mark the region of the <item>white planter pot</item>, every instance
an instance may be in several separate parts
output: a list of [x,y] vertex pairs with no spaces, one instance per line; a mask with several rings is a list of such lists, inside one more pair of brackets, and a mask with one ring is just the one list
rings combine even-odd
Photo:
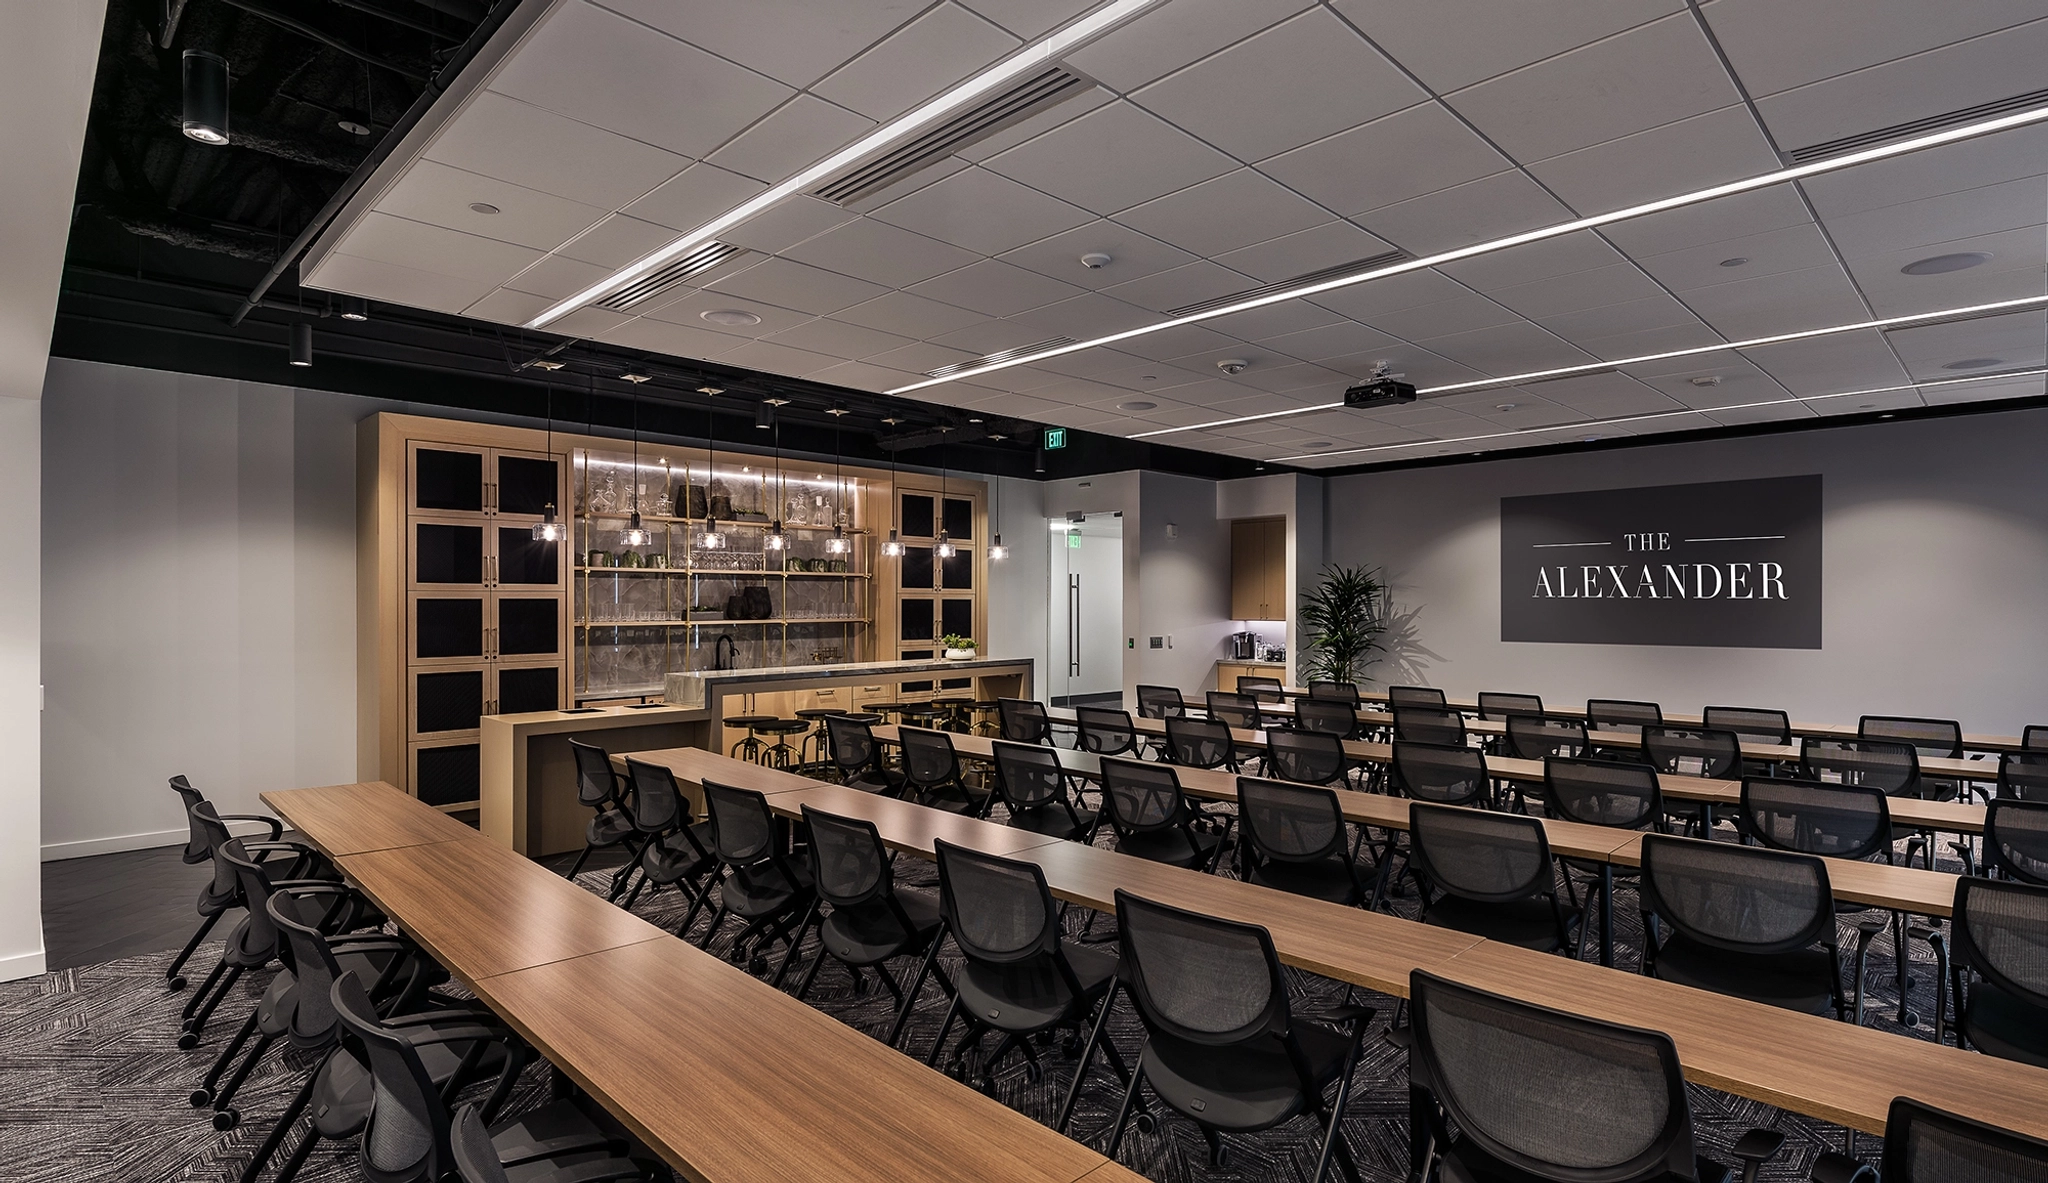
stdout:
[[972,648],[964,649],[949,648],[943,651],[943,657],[947,660],[957,661],[974,660],[977,655],[977,650]]

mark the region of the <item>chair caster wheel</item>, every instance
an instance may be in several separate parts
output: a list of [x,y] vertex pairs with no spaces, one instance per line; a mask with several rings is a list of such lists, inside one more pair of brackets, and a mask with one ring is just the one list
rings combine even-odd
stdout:
[[1073,1058],[1079,1054],[1082,1046],[1082,1041],[1077,1037],[1070,1034],[1061,1041],[1059,1050],[1061,1055],[1066,1058]]
[[214,1113],[212,1121],[213,1127],[218,1131],[228,1131],[236,1128],[240,1121],[240,1115],[238,1110],[231,1108]]
[[1155,1132],[1157,1128],[1156,1118],[1150,1112],[1138,1114],[1134,1120],[1135,1127],[1142,1133],[1149,1135]]
[[214,1099],[211,1089],[200,1088],[192,1091],[189,1096],[189,1102],[193,1108],[204,1108],[210,1106]]
[[1037,1063],[1029,1063],[1026,1067],[1026,1081],[1032,1084],[1042,1083],[1043,1078],[1043,1070]]
[[1212,1167],[1221,1168],[1227,1165],[1229,1155],[1227,1147],[1219,1146],[1211,1156]]
[[755,952],[747,958],[747,966],[749,973],[757,976],[766,972],[768,964],[766,956]]
[[190,1050],[197,1047],[199,1042],[199,1035],[195,1032],[187,1031],[178,1036],[177,1047],[181,1050]]
[[1907,1011],[1900,1021],[1901,1025],[1909,1029],[1918,1029],[1921,1025],[1921,1018],[1916,1011]]
[[172,992],[176,992],[184,990],[188,984],[186,978],[182,976],[175,976],[167,979],[167,989]]

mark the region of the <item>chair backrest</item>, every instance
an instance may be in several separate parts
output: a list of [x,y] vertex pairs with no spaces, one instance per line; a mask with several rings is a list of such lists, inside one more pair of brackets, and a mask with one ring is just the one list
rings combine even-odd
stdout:
[[1449,745],[1463,745],[1466,741],[1464,718],[1460,712],[1441,706],[1394,703],[1391,709],[1394,722],[1394,738],[1398,741],[1416,742]]
[[825,716],[833,764],[844,775],[850,778],[872,770],[879,765],[879,749],[870,723],[862,719],[839,715]]
[[1387,700],[1390,705],[1423,706],[1443,707],[1447,705],[1445,693],[1440,689],[1429,687],[1405,686],[1389,686],[1387,692]]
[[713,855],[728,867],[746,867],[769,859],[774,855],[777,838],[773,817],[764,794],[704,780],[702,784],[707,811],[713,830]]
[[359,1042],[366,1056],[373,1082],[374,1102],[359,1142],[359,1163],[370,1183],[438,1179],[446,1172],[450,1151],[450,1115],[418,1053],[409,1041],[386,1027],[377,1016],[366,989],[352,970],[336,979],[329,996],[343,1027]]
[[642,832],[663,833],[689,823],[689,807],[669,767],[626,756],[627,777],[633,791],[635,823]]
[[1266,766],[1281,779],[1316,785],[1343,784],[1351,765],[1342,740],[1334,735],[1292,728],[1274,728],[1267,733]]
[[1345,681],[1314,680],[1309,683],[1309,699],[1342,702],[1355,707],[1361,702],[1358,686],[1354,683]]
[[320,926],[322,909],[318,902],[338,889],[332,886],[315,889],[280,887],[272,892],[268,904],[269,915],[290,952],[296,987],[288,1035],[293,1046],[303,1051],[330,1047],[338,1029],[338,1019],[332,1007],[330,991],[342,970]]
[[922,789],[953,783],[958,777],[957,756],[949,733],[931,729],[901,726],[898,731],[904,756],[903,771],[910,785]]
[[2048,1142],[1947,1112],[1900,1096],[1891,1101],[1885,1130],[1881,1177],[1885,1183],[2036,1183],[2048,1175]]
[[1490,788],[1484,753],[1461,745],[1442,745],[1397,740],[1392,747],[1392,767],[1395,786],[1409,798],[1441,804],[1463,806],[1477,804]]
[[2022,736],[2022,748],[2031,751],[2048,751],[2048,725],[2027,725],[2024,730]]
[[1235,763],[1236,753],[1234,739],[1229,725],[1218,720],[1183,717],[1168,717],[1164,722],[1168,756],[1174,763],[1195,768],[1216,768]]
[[1802,740],[1801,765],[1805,776],[1811,779],[1876,788],[1890,795],[1917,795],[1921,787],[1917,748],[1908,743],[1880,740],[1823,738],[1808,736]]
[[1352,702],[1336,699],[1310,697],[1297,700],[1295,707],[1295,725],[1304,730],[1325,733],[1345,740],[1358,738],[1359,726],[1356,709]]
[[1717,779],[1738,775],[1742,764],[1741,740],[1736,733],[1724,730],[1645,725],[1641,729],[1643,749],[1648,762],[1663,773]]
[[891,895],[893,886],[888,853],[873,822],[827,813],[803,804],[801,813],[809,831],[813,876],[817,892],[825,902],[839,908],[854,908]]
[[1668,1035],[1574,1015],[1473,988],[1417,970],[1410,975],[1413,1032],[1410,1080],[1439,1104],[1461,1134],[1521,1178],[1618,1183],[1696,1179],[1694,1140],[1682,1071],[1675,1047]]
[[1032,700],[1009,698],[998,699],[999,729],[1003,738],[1012,742],[1038,744],[1050,742],[1051,734],[1050,722],[1043,704]]
[[2031,801],[2048,801],[2048,751],[2028,751],[2001,753],[1997,784],[1997,797]]
[[204,802],[204,796],[192,786],[185,775],[179,774],[169,778],[170,787],[180,796],[181,810],[188,820],[188,841],[181,854],[182,862],[195,865],[206,861],[212,857],[212,848],[202,830],[191,818],[191,808]]
[[1269,933],[1262,927],[1208,916],[1148,900],[1118,888],[1115,897],[1121,954],[1119,972],[1149,1030],[1201,1045],[1224,1046],[1245,1043],[1263,1036],[1288,1034],[1290,1019],[1287,993]]
[[1239,776],[1237,783],[1241,834],[1261,858],[1289,862],[1312,862],[1335,856],[1348,856],[1345,824],[1337,796],[1328,788]]
[[1162,719],[1185,713],[1185,703],[1180,690],[1176,687],[1140,684],[1136,689],[1139,716],[1144,718]]
[[1581,823],[1639,830],[1661,821],[1662,808],[1657,771],[1647,764],[1572,757],[1552,757],[1545,760],[1545,798],[1548,806],[1556,816]]
[[1638,734],[1644,725],[1662,725],[1661,707],[1657,703],[1635,700],[1588,699],[1585,718],[1588,731],[1608,731]]
[[271,880],[265,868],[248,855],[240,839],[230,838],[215,852],[216,863],[225,863],[235,876],[242,900],[248,911],[247,916],[229,938],[229,953],[236,954],[246,964],[261,964],[279,955],[282,939],[268,906],[271,896]]
[[1920,756],[1958,759],[1963,757],[1962,727],[1959,721],[1905,716],[1865,715],[1859,719],[1858,738],[1888,740],[1912,744]]
[[1081,749],[1098,754],[1113,755],[1133,751],[1137,746],[1137,736],[1130,713],[1119,709],[1083,706],[1075,708]]
[[1970,967],[2002,990],[2042,1010],[2048,1010],[2048,928],[2048,886],[1959,875],[1953,905],[1954,948],[1957,965]]
[[487,1128],[474,1104],[462,1106],[453,1120],[451,1147],[457,1172],[463,1183],[510,1183]]
[[207,890],[209,898],[215,901],[231,901],[237,899],[239,888],[237,874],[232,866],[220,859],[218,852],[233,836],[219,816],[216,805],[203,800],[188,808],[188,825],[192,833],[198,836],[208,850],[212,862],[213,878]]
[[2048,885],[2048,801],[1996,798],[1988,804],[1985,821],[1986,862],[2022,881],[2039,885]]
[[1489,721],[1503,721],[1514,714],[1530,714],[1540,716],[1545,712],[1539,695],[1481,691],[1477,699],[1480,717]]
[[1519,759],[1540,760],[1556,756],[1580,756],[1589,748],[1586,726],[1576,720],[1517,714],[1509,716],[1506,722],[1507,747],[1510,754]]
[[1065,777],[1055,751],[1045,746],[995,741],[991,744],[996,775],[996,787],[1012,811],[1036,809],[1051,804],[1065,796]]
[[1742,783],[1739,823],[1744,833],[1767,848],[1801,853],[1860,860],[1888,851],[1893,840],[1888,801],[1882,790],[1810,780],[1745,778]]
[[1642,841],[1640,894],[1644,907],[1695,941],[1727,951],[1766,954],[1805,949],[1834,932],[1835,914],[1825,861],[1818,857],[1738,844],[1649,834]]
[[1106,757],[1101,760],[1103,800],[1118,831],[1143,832],[1179,825],[1188,817],[1189,811],[1173,765]]
[[1415,866],[1428,883],[1454,896],[1485,903],[1503,903],[1554,892],[1555,882],[1547,839],[1541,820],[1524,816],[1415,801],[1410,804],[1410,838]]
[[570,738],[568,742],[573,755],[577,776],[577,789],[579,802],[587,807],[601,809],[614,802],[617,790],[616,782],[607,752],[603,748]]
[[1206,695],[1207,714],[1211,719],[1226,723],[1232,727],[1249,730],[1257,730],[1264,726],[1257,701],[1249,695],[1219,691],[1209,691]]
[[1235,688],[1238,693],[1247,695],[1261,702],[1278,704],[1284,701],[1284,685],[1280,679],[1268,676],[1248,675],[1239,675],[1235,682]]
[[1741,741],[1787,745],[1792,742],[1791,724],[1787,712],[1775,709],[1722,706],[1708,706],[1703,711],[1702,724],[1705,729],[1733,731]]
[[956,944],[969,960],[995,964],[1011,964],[1056,954],[1060,943],[1058,911],[1039,865],[987,854],[939,839],[935,841],[941,913]]

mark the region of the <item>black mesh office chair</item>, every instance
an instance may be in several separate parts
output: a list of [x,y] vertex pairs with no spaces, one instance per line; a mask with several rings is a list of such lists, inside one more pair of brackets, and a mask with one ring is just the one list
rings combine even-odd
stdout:
[[[1481,1180],[1498,1183],[1729,1183],[1730,1169],[1698,1154],[1681,1065],[1671,1039],[1663,1033],[1602,1022],[1480,990],[1417,970],[1411,976],[1413,1049],[1410,1058],[1412,1180],[1423,1183]],[[1785,1140],[1775,1131],[1751,1130],[1732,1149],[1743,1162],[1745,1183]]]
[[1415,801],[1410,806],[1409,832],[1412,868],[1420,881],[1424,923],[1546,952],[1568,949],[1574,920],[1559,897],[1550,850],[1542,823],[1534,818]]
[[1005,698],[997,700],[1000,737],[1013,743],[1040,744],[1049,745],[1053,742],[1051,724],[1044,705],[1032,700]]
[[1165,720],[1165,756],[1173,763],[1186,767],[1206,769],[1222,768],[1234,772],[1239,770],[1239,759],[1230,725],[1217,720],[1182,717],[1170,717]]
[[1264,768],[1267,774],[1280,779],[1315,785],[1349,787],[1349,777],[1353,764],[1345,751],[1343,741],[1335,735],[1292,728],[1276,728],[1268,731]]
[[[203,942],[226,912],[242,905],[236,894],[234,876],[222,870],[212,857],[215,846],[209,832],[192,815],[192,807],[206,803],[206,799],[182,773],[169,778],[170,786],[180,799],[181,809],[188,823],[188,842],[180,853],[181,861],[188,865],[211,864],[214,868],[214,878],[200,890],[196,905],[199,922],[193,933],[164,971],[168,989],[175,992],[188,984],[181,971],[195,949]],[[220,833],[228,833],[225,827],[237,823],[260,823],[268,829],[265,841],[275,843],[281,839],[283,824],[279,819],[265,815],[221,815],[216,812],[214,816],[224,825]],[[294,870],[293,875],[306,874],[311,869],[302,865]],[[310,848],[301,848],[306,858],[317,860]],[[331,877],[331,870],[325,870],[321,877]]]
[[1336,793],[1325,787],[1243,777],[1237,781],[1240,835],[1236,850],[1239,879],[1352,907],[1366,902],[1369,892],[1358,874],[1356,859],[1363,832],[1351,838]]
[[1154,861],[1211,872],[1219,861],[1232,816],[1215,814],[1223,832],[1209,832],[1196,828],[1197,814],[1182,791],[1173,765],[1106,757],[1101,760],[1104,815],[1115,833],[1119,852]]
[[1010,826],[1062,839],[1085,841],[1094,830],[1097,814],[1076,804],[1072,786],[1055,753],[1046,747],[996,741],[992,743],[996,790],[1005,805]]
[[1184,714],[1187,707],[1180,690],[1176,687],[1140,684],[1136,689],[1139,716],[1144,718],[1163,719]]
[[1477,697],[1480,719],[1501,722],[1516,714],[1543,716],[1544,712],[1542,701],[1539,695],[1481,691]]
[[1354,704],[1336,699],[1310,697],[1297,700],[1295,707],[1295,725],[1303,730],[1333,735],[1342,740],[1354,740],[1359,738],[1359,722]]
[[2001,753],[1997,782],[1996,797],[2037,802],[2048,801],[2048,751],[2021,751]]
[[1506,722],[1506,753],[1518,760],[1543,760],[1555,756],[1576,757],[1590,754],[1586,726],[1575,720],[1518,714],[1509,716]]
[[[1802,778],[1878,789],[1888,796],[1920,798],[1930,795],[1921,777],[1917,749],[1908,742],[1867,739],[1833,739],[1808,736],[1802,739],[1800,769]],[[1904,859],[1909,866],[1915,853],[1924,851],[1927,865],[1931,870],[1933,854],[1932,834],[1923,830],[1909,838]]]
[[1234,728],[1246,730],[1261,730],[1266,723],[1259,709],[1258,701],[1249,695],[1219,691],[1208,691],[1205,697],[1207,715],[1211,720],[1223,722]]
[[[816,892],[808,915],[799,926],[788,956],[794,958],[807,928],[816,923],[820,945],[795,994],[806,999],[827,956],[855,972],[871,968],[898,1003],[897,1014],[885,1042],[894,1048],[927,978],[935,972],[948,996],[954,991],[950,980],[936,962],[942,925],[937,900],[923,893],[894,885],[890,856],[873,822],[826,813],[805,804],[801,812],[809,834],[810,867]],[[907,992],[887,969],[888,960],[903,956],[920,956],[921,962]]]
[[2027,725],[2024,730],[2022,736],[2022,749],[2030,751],[2048,751],[2048,725]]
[[605,749],[570,738],[568,742],[574,760],[579,804],[593,810],[594,815],[586,826],[586,843],[564,876],[572,881],[594,851],[623,845],[630,856],[614,875],[608,898],[616,899],[622,891],[639,852],[638,831],[627,803],[627,785],[624,777],[615,772]]
[[940,888],[940,909],[948,933],[964,960],[955,979],[955,993],[926,1062],[936,1065],[956,1017],[967,1024],[954,1058],[977,1031],[996,1030],[1004,1036],[992,1053],[981,1060],[985,1084],[1001,1057],[1018,1049],[1037,1067],[1032,1036],[1062,1028],[1075,1032],[1085,1023],[1091,1030],[1053,1127],[1063,1133],[1098,1045],[1122,1083],[1128,1084],[1131,1072],[1117,1049],[1103,1034],[1117,972],[1115,953],[1062,940],[1059,911],[1038,865],[987,854],[937,839],[935,845]]
[[[1741,776],[1744,767],[1740,738],[1734,733],[1720,730],[1645,724],[1642,728],[1642,750],[1639,757],[1663,774],[1720,780]],[[1715,819],[1711,806],[1702,802],[1667,799],[1662,803],[1666,816],[1685,825],[1689,831],[1704,836]]]
[[[1850,1018],[1850,1002],[1842,990],[1834,904],[1823,858],[1742,845],[1651,834],[1642,839],[1640,894],[1646,934],[1655,934],[1657,922],[1672,930],[1661,946],[1652,935],[1644,940],[1643,965],[1648,976],[1811,1014],[1832,1007],[1839,1018]],[[1860,1017],[1863,944],[1858,945],[1855,1012]]]
[[1354,683],[1345,681],[1315,680],[1308,683],[1309,699],[1341,702],[1356,708],[1361,702],[1358,686]]
[[1390,783],[1396,792],[1416,800],[1455,806],[1478,806],[1483,804],[1491,786],[1485,756],[1480,750],[1462,746],[1398,741],[1393,745]]
[[2005,875],[2025,883],[2048,886],[2048,800],[2022,800],[1995,798],[1987,807],[1984,832],[1985,868],[1987,872]]
[[1394,740],[1454,746],[1463,746],[1466,742],[1464,718],[1460,712],[1441,706],[1395,703],[1392,707]]
[[[1646,764],[1581,757],[1552,757],[1545,761],[1544,797],[1549,816],[1583,824],[1631,830],[1664,830],[1668,808],[1662,796],[1657,770]],[[1587,892],[1584,915],[1593,916],[1596,904],[1612,905],[1604,896],[1614,882],[1631,883],[1637,878],[1633,871],[1618,871],[1602,862],[1566,857],[1559,860],[1566,871],[1567,890],[1576,905],[1576,884],[1583,881]],[[1587,926],[1581,926],[1582,945]]]
[[1743,743],[1790,745],[1793,741],[1789,716],[1785,711],[1773,709],[1723,706],[1709,706],[1703,710],[1702,725],[1705,729],[1733,731]]
[[1865,715],[1859,718],[1858,738],[1910,743],[1922,757],[1961,759],[1964,754],[1961,724],[1957,721],[1905,716]]
[[[2048,1176],[2048,1140],[2033,1138],[1928,1106],[1900,1095],[1891,1102],[1886,1123],[1882,1169],[1882,1183],[2035,1183]],[[1810,1173],[1814,1183],[1879,1183],[1879,1173],[1858,1159],[1828,1151],[1819,1156]]]
[[691,904],[677,932],[685,935],[708,898],[708,883],[718,865],[710,851],[716,840],[710,822],[693,819],[690,804],[667,766],[645,762],[628,755],[625,762],[634,797],[634,819],[644,838],[638,866],[641,875],[621,905],[630,909],[646,886],[674,888]]
[[1322,1150],[1307,1183],[1321,1183],[1334,1157],[1351,1183],[1359,1183],[1358,1171],[1340,1130],[1371,1009],[1349,1006],[1320,1019],[1294,1017],[1270,934],[1262,927],[1213,918],[1116,891],[1121,957],[1119,980],[1132,997],[1148,1035],[1105,1152],[1114,1160],[1134,1101],[1145,1084],[1171,1109],[1196,1122],[1210,1145],[1212,1165],[1224,1165],[1221,1133],[1267,1130],[1306,1112],[1324,1127]]
[[1387,693],[1387,701],[1392,706],[1416,706],[1441,708],[1447,706],[1447,701],[1444,691],[1435,688],[1408,686],[1389,686]]
[[1130,714],[1120,709],[1083,706],[1076,708],[1080,749],[1100,755],[1119,755],[1136,752],[1140,743]]
[[[579,1150],[562,1150],[530,1156],[528,1146],[512,1144],[523,1134],[502,1128],[496,1140],[474,1105],[464,1105],[453,1118],[451,1141],[452,1158],[461,1183],[621,1183],[650,1177],[647,1169],[607,1147]],[[519,1120],[526,1126],[534,1125],[536,1115],[526,1115]],[[507,1151],[515,1156],[509,1165],[500,1155]],[[508,1143],[502,1152],[496,1141]],[[591,1133],[601,1136],[593,1122]],[[555,1105],[572,1105],[566,1100]]]
[[765,947],[777,939],[795,943],[790,931],[812,904],[815,893],[809,868],[787,856],[765,795],[705,780],[701,783],[714,838],[711,851],[721,867],[716,881],[719,900],[700,943],[708,950],[728,915],[740,919],[744,924],[732,947],[734,959],[756,974],[766,971]]
[[[1588,732],[1609,732],[1625,734],[1633,739],[1639,739],[1644,726],[1662,726],[1661,707],[1657,703],[1635,700],[1589,699],[1586,708],[1585,721]],[[1606,758],[1636,760],[1642,758],[1631,744],[1602,746],[1596,744],[1590,755]]]
[[[2048,886],[1960,875],[1952,908],[1953,970],[1937,997],[1937,1016],[1947,1015],[1949,989],[1953,989],[1956,1042],[2004,1058],[2048,1069],[2048,934]],[[1944,1023],[1937,1017],[1937,1039],[1942,1037]]]
[[831,762],[840,783],[863,791],[893,796],[900,794],[904,782],[901,774],[887,765],[867,717],[834,715],[825,717],[824,722],[830,742]]
[[963,776],[950,732],[901,725],[898,732],[903,752],[903,771],[906,797],[920,804],[974,817],[984,816],[993,798],[987,790],[968,785]]
[[1278,704],[1285,700],[1284,685],[1280,679],[1268,676],[1241,675],[1236,678],[1235,685],[1236,692],[1250,696],[1262,703]]

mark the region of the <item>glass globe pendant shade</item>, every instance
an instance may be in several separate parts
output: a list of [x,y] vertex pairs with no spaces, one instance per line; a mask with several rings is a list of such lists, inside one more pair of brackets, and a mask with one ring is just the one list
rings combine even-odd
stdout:
[[891,529],[887,539],[881,547],[881,553],[886,557],[901,557],[904,552],[904,546],[898,539],[898,535],[896,529]]
[[1008,548],[1003,544],[1001,535],[998,533],[994,535],[988,551],[988,556],[991,561],[1000,561],[1008,558]]
[[950,541],[947,533],[942,530],[938,536],[935,551],[936,555],[941,558],[950,558],[955,556],[957,550]]
[[826,540],[826,550],[828,554],[843,555],[850,553],[852,549],[851,540],[845,535],[843,527],[835,526],[833,534]]
[[704,522],[703,530],[696,540],[700,549],[711,550],[726,549],[726,536],[719,528],[717,519],[707,516]]
[[533,541],[552,542],[562,541],[566,536],[566,526],[556,520],[556,506],[550,501],[544,508],[543,520],[532,527],[531,536]]
[[771,526],[764,539],[764,546],[767,550],[774,551],[786,550],[790,538],[785,532],[781,521],[777,520]]
[[631,515],[628,528],[622,535],[623,544],[630,547],[648,546],[652,540],[650,532],[643,527],[640,513],[636,509]]

